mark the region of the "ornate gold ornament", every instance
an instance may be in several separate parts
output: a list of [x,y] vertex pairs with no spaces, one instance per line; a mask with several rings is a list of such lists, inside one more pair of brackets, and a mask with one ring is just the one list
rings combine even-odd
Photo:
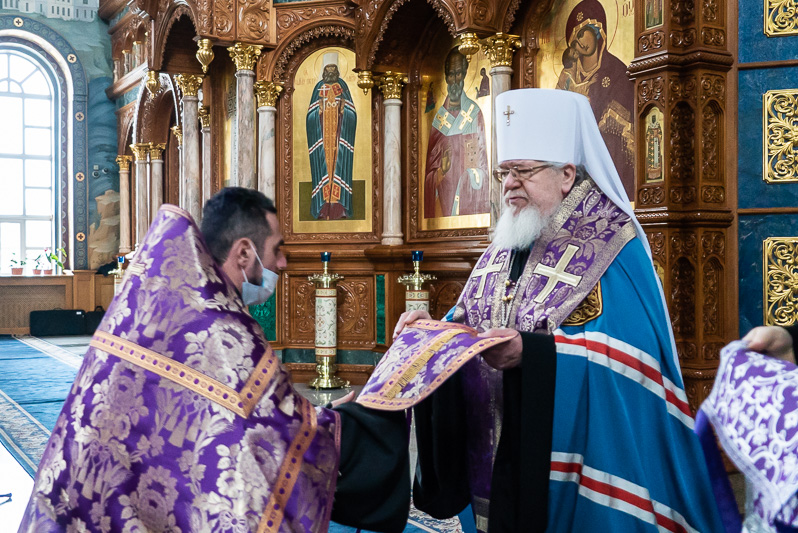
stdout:
[[489,59],[492,67],[503,66],[511,66],[514,50],[521,48],[521,43],[520,36],[501,33],[498,33],[493,36],[487,38],[481,41],[484,52]]
[[200,105],[198,109],[198,115],[202,128],[209,128],[211,123],[211,119],[209,107],[210,106]]
[[156,71],[148,70],[146,76],[146,80],[145,84],[151,96],[156,94],[160,90],[160,86],[159,73]]
[[85,174],[82,172],[77,172],[75,176],[76,181],[80,182],[84,181],[85,177]]
[[24,23],[23,19],[19,17],[15,17],[17,18],[14,18],[13,23],[15,27],[22,27]]
[[136,161],[146,161],[148,153],[149,153],[150,143],[135,143],[130,145],[131,150],[133,151],[134,155]]
[[773,237],[763,240],[763,293],[764,325],[788,326],[795,323],[798,316],[798,237]]
[[82,112],[77,112],[75,115],[75,119],[79,122],[81,122],[84,120],[85,116]]
[[357,75],[358,79],[357,84],[359,88],[363,89],[364,94],[368,94],[369,89],[374,88],[375,82],[372,76],[372,72],[368,70],[358,70]]
[[203,77],[198,75],[179,74],[175,76],[175,81],[183,94],[183,96],[193,97],[197,97],[200,88],[202,84]]
[[196,54],[196,58],[202,66],[203,73],[207,73],[208,67],[214,58],[214,54],[211,40],[206,38],[198,39],[198,50]]
[[163,152],[166,148],[166,143],[149,143],[149,152],[151,160],[162,160],[162,156]]
[[76,239],[78,242],[82,242],[85,241],[86,237],[85,233],[81,232],[80,232],[76,234]]
[[464,55],[470,62],[470,57],[478,52],[480,47],[477,35],[475,33],[468,32],[460,34],[459,38],[458,51]]
[[397,72],[388,71],[377,78],[378,88],[382,91],[384,99],[401,99],[403,84],[407,83],[408,79],[405,75]]
[[76,58],[75,54],[68,54],[67,57],[67,61],[70,63],[75,63],[77,60],[77,56]]
[[777,36],[794,35],[798,34],[798,17],[796,14],[796,4],[795,0],[766,0],[764,3],[764,33],[769,37]]
[[119,167],[120,171],[129,171],[130,167],[130,163],[133,157],[126,155],[118,155],[115,160]]
[[798,180],[798,124],[798,89],[765,92],[763,110],[763,178],[765,182],[772,183],[794,182]]
[[177,125],[171,127],[171,130],[177,139],[179,147],[180,146],[182,146],[183,140],[183,134],[182,127]]
[[603,311],[603,302],[600,281],[596,285],[579,305],[562,323],[563,326],[574,326],[583,325],[601,315]]
[[279,82],[267,81],[259,81],[254,84],[258,107],[275,107],[277,100],[284,87]]
[[248,45],[238,42],[233,46],[227,48],[236,66],[236,71],[245,70],[253,70],[257,59],[261,52],[262,45]]

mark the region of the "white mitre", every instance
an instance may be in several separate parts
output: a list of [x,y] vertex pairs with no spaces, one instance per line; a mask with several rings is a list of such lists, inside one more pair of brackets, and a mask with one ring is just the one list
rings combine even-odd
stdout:
[[[597,187],[633,220],[637,234],[650,258],[651,254],[647,237],[637,219],[605,143],[598,128],[593,111],[587,98],[580,94],[563,90],[533,88],[506,91],[496,96],[495,104],[496,144],[497,159],[499,163],[511,160],[530,160],[583,165]],[[669,332],[674,359],[679,369],[679,363],[672,331],[669,324]],[[660,284],[660,295],[665,314],[670,322],[663,291]],[[654,270],[655,279],[660,280]]]
[[496,142],[497,159],[499,163],[510,160],[532,160],[583,165],[599,189],[634,220],[638,236],[650,254],[647,238],[635,216],[627,195],[597,125],[593,111],[587,98],[580,94],[563,90],[533,88],[506,91],[496,96]]

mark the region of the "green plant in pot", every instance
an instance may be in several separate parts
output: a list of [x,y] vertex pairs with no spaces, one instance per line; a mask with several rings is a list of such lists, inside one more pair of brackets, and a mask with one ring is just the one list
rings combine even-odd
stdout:
[[11,269],[12,275],[22,275],[26,264],[26,259],[17,259],[15,252],[12,252],[12,256],[10,261],[11,265]]
[[64,262],[67,256],[65,249],[61,247],[57,249],[53,252],[48,249],[45,249],[44,254],[50,268],[43,271],[43,274],[53,274],[53,266],[63,272],[64,268]]
[[33,270],[33,274],[38,275],[42,274],[43,267],[47,263],[47,259],[43,253],[34,258],[35,264]]

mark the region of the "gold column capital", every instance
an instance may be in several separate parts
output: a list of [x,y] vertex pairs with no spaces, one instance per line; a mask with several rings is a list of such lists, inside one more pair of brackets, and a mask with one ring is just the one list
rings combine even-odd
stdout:
[[204,105],[200,105],[198,109],[198,116],[201,123],[201,128],[206,128],[210,127],[211,122],[210,111],[209,106]]
[[175,76],[175,81],[183,94],[183,96],[196,97],[202,84],[203,77],[199,75],[179,74]]
[[506,66],[511,66],[514,51],[521,47],[521,41],[519,36],[515,35],[498,33],[493,36],[487,38],[481,41],[484,50],[491,63],[491,67]]
[[162,160],[162,156],[163,152],[166,148],[166,143],[149,143],[149,151],[151,160]]
[[275,107],[277,100],[284,87],[278,82],[264,80],[256,82],[254,86],[257,99],[257,103],[258,107],[265,107],[263,106]]
[[130,167],[130,163],[133,157],[126,155],[118,155],[115,160],[119,167],[120,171],[129,171]]
[[408,80],[404,74],[396,72],[387,71],[378,78],[378,88],[382,91],[384,99],[401,99],[403,86]]
[[156,94],[160,88],[159,72],[155,71],[149,69],[146,74],[146,80],[145,84],[151,95]]
[[180,126],[174,126],[170,128],[173,134],[174,134],[177,139],[179,147],[180,146],[182,146],[183,140],[183,134],[182,127]]
[[213,45],[213,40],[206,38],[202,38],[197,40],[198,46],[198,50],[196,54],[196,57],[202,67],[203,73],[207,73],[208,66],[214,58]]
[[471,32],[465,32],[458,36],[459,41],[458,47],[458,51],[463,54],[469,61],[471,56],[479,51],[479,43],[477,35]]
[[254,70],[254,66],[258,57],[261,53],[262,45],[249,45],[238,42],[234,46],[226,48],[228,51],[236,66],[236,71],[245,70]]
[[131,150],[133,151],[134,155],[136,161],[146,161],[149,151],[150,143],[135,143],[130,145]]

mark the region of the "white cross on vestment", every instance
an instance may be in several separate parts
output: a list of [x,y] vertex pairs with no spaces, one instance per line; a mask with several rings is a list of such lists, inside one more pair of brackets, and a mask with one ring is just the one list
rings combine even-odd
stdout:
[[565,270],[573,257],[580,248],[569,243],[564,254],[557,263],[554,268],[540,264],[536,266],[533,273],[548,277],[547,282],[542,291],[534,300],[535,303],[542,303],[555,288],[558,282],[561,282],[574,287],[581,281],[582,277],[566,273]]
[[483,295],[486,282],[489,273],[494,273],[502,270],[504,263],[505,262],[490,264],[491,259],[489,259],[489,264],[481,268],[475,268],[472,273],[472,277],[476,276],[480,276],[477,292],[474,297],[476,299],[481,299]]
[[459,130],[462,131],[467,121],[469,123],[473,122],[473,117],[472,119],[471,114],[474,108],[473,102],[470,107],[467,111],[462,111],[460,115],[463,119],[459,126]]
[[506,112],[501,113],[506,116],[506,123],[509,127],[510,123],[510,115],[515,113],[515,112],[511,110],[510,106],[508,104]]

